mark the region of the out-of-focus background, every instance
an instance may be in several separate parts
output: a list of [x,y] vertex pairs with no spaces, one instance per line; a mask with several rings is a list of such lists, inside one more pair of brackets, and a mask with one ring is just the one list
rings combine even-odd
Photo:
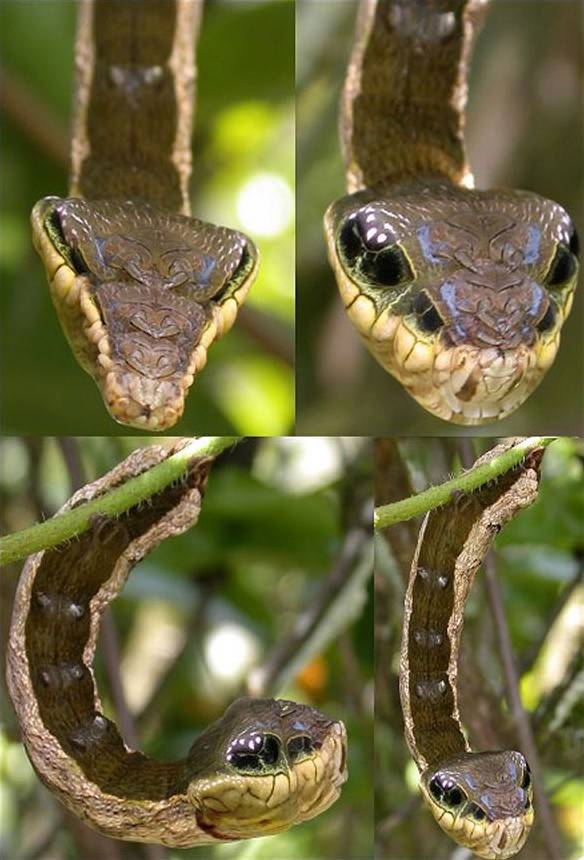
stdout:
[[[259,276],[232,332],[211,347],[208,365],[192,387],[185,414],[175,431],[217,434],[245,433],[259,435],[283,434],[292,426],[294,413],[294,3],[289,0],[206,2],[198,50],[199,75],[195,127],[192,197],[194,216],[248,232],[260,249],[262,260]],[[1,401],[5,433],[136,433],[119,427],[108,415],[93,381],[77,364],[62,333],[50,299],[45,274],[30,239],[29,216],[35,201],[47,195],[66,196],[69,146],[68,129],[72,91],[74,30],[77,5],[69,0],[5,0],[0,4],[2,133],[0,137],[2,192],[0,203],[0,359],[2,368]]]
[[[345,180],[337,133],[338,103],[353,36],[357,3],[298,0],[297,53],[297,432],[386,435],[491,435],[493,426],[463,429],[427,414],[368,353],[344,312],[326,256],[321,218],[330,202],[345,193]],[[570,212],[582,235],[584,231],[582,151],[583,147],[583,6],[578,0],[493,0],[477,43],[471,69],[467,135],[470,160],[478,188],[505,186],[527,189],[558,201]],[[540,386],[520,410],[494,426],[501,435],[541,432],[558,434],[581,433],[584,425],[584,288],[580,285],[571,315],[563,329],[561,347],[555,363]]]
[[[533,772],[538,765],[551,809],[551,832],[558,846],[552,851],[544,834],[542,807],[535,802],[535,823],[526,846],[518,856],[536,860],[582,860],[584,845],[582,806],[584,795],[583,727],[584,723],[583,671],[584,601],[583,563],[584,553],[584,448],[582,440],[561,439],[548,446],[544,456],[539,499],[503,529],[495,544],[495,566],[503,596],[502,605],[512,644],[511,658],[517,667],[521,700],[532,728],[539,761],[530,760]],[[470,860],[471,852],[458,847],[443,834],[421,800],[418,790],[418,772],[405,744],[398,690],[398,671],[404,592],[420,522],[409,519],[383,531],[375,539],[375,774],[376,858],[389,860]],[[500,648],[482,571],[478,573],[466,608],[459,671],[460,714],[474,750],[521,749],[517,728],[507,701]],[[376,443],[376,505],[397,501],[459,473],[461,459],[470,456],[471,460],[494,446],[494,440],[417,439],[382,439]]]
[[[0,856],[15,860],[149,860],[255,860],[371,857],[373,840],[373,672],[371,507],[372,499],[372,445],[367,439],[251,439],[226,452],[214,464],[198,524],[182,536],[167,540],[139,565],[112,606],[120,653],[119,672],[143,752],[167,760],[184,757],[195,737],[239,695],[257,691],[305,702],[346,723],[349,740],[349,778],[337,803],[322,815],[275,837],[182,851],[104,839],[72,817],[38,780],[25,754],[3,681],[1,686],[0,781]],[[2,530],[12,533],[52,514],[70,496],[71,484],[100,476],[146,440],[133,438],[11,438],[0,441]],[[103,625],[96,663],[98,686],[107,715],[120,724],[112,693],[112,674],[103,658],[116,644]],[[12,596],[21,564],[12,564],[0,579],[2,642],[7,638]]]

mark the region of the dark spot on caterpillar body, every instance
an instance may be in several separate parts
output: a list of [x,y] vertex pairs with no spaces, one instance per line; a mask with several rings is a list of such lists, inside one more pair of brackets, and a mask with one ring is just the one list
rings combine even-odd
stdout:
[[442,645],[444,641],[444,637],[442,633],[436,630],[430,629],[418,629],[414,631],[414,639],[419,646],[429,649],[437,648]]
[[107,719],[100,714],[95,713],[84,724],[70,734],[69,739],[72,745],[79,751],[83,753],[87,751],[89,747],[96,745],[103,741],[110,725],[113,726]]
[[449,579],[448,575],[424,568],[419,568],[418,572],[421,580],[429,586],[430,588],[442,590],[447,587]]
[[83,605],[71,600],[67,595],[61,594],[49,594],[43,591],[33,591],[33,605],[40,609],[47,616],[59,616],[76,620],[81,619],[85,613],[85,608]]
[[420,680],[416,682],[415,687],[416,695],[421,699],[425,699],[431,702],[439,702],[448,690],[448,683],[443,679],[439,680]]
[[84,673],[84,669],[81,664],[62,664],[58,665],[45,667],[39,670],[39,675],[44,685],[55,690],[64,689],[77,681],[82,680]]

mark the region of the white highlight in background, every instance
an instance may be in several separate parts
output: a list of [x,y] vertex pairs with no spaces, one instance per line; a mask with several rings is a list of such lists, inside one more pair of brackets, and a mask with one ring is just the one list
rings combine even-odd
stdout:
[[294,209],[294,200],[292,192],[286,181],[276,174],[270,173],[260,173],[255,175],[243,186],[238,195],[236,204],[238,216],[245,229],[259,236],[270,237],[278,235],[288,227],[293,217]]
[[206,639],[204,648],[206,661],[212,676],[223,682],[232,682],[240,680],[247,673],[258,657],[257,642],[251,633],[243,627],[232,622],[224,622],[215,627]]

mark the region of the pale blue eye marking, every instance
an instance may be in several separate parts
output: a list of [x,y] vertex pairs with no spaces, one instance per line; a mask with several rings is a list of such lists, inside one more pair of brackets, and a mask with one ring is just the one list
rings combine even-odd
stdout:
[[530,313],[535,316],[540,305],[543,295],[543,291],[541,287],[533,281],[531,285],[532,289],[532,300],[530,308]]
[[529,225],[528,230],[528,237],[524,252],[524,262],[527,264],[535,263],[539,258],[540,253],[541,233],[540,228],[534,225]]
[[455,330],[459,336],[464,336],[464,327],[458,322],[459,312],[456,302],[456,289],[454,283],[446,281],[440,286],[440,295],[447,307],[451,315],[453,321],[453,325]]
[[212,273],[215,268],[216,262],[214,258],[208,255],[203,255],[203,270],[198,274],[197,281],[198,285],[203,286],[207,286]]
[[108,264],[106,263],[104,251],[104,244],[106,239],[102,237],[96,237],[94,243],[95,248],[97,253],[98,261],[102,266],[107,267]]
[[446,304],[452,316],[454,317],[458,315],[458,310],[456,304],[456,294],[455,285],[451,282],[444,282],[440,288],[440,293],[442,298]]
[[430,228],[427,224],[417,229],[417,234],[424,258],[433,264],[439,264],[443,261],[440,256],[437,256],[437,252],[447,248],[447,244],[443,242],[433,242],[430,238]]

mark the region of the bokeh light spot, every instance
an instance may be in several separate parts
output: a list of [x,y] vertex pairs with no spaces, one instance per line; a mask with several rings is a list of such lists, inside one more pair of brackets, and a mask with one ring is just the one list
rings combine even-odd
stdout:
[[283,232],[289,225],[292,219],[294,210],[294,199],[291,188],[281,176],[273,173],[261,173],[253,175],[242,187],[237,198],[237,208],[238,216],[244,228],[257,235],[268,237],[273,237]]
[[238,680],[244,676],[257,658],[257,644],[250,632],[240,625],[231,622],[227,622],[217,626],[209,635],[205,643],[205,658],[210,670],[214,677],[226,682]]

